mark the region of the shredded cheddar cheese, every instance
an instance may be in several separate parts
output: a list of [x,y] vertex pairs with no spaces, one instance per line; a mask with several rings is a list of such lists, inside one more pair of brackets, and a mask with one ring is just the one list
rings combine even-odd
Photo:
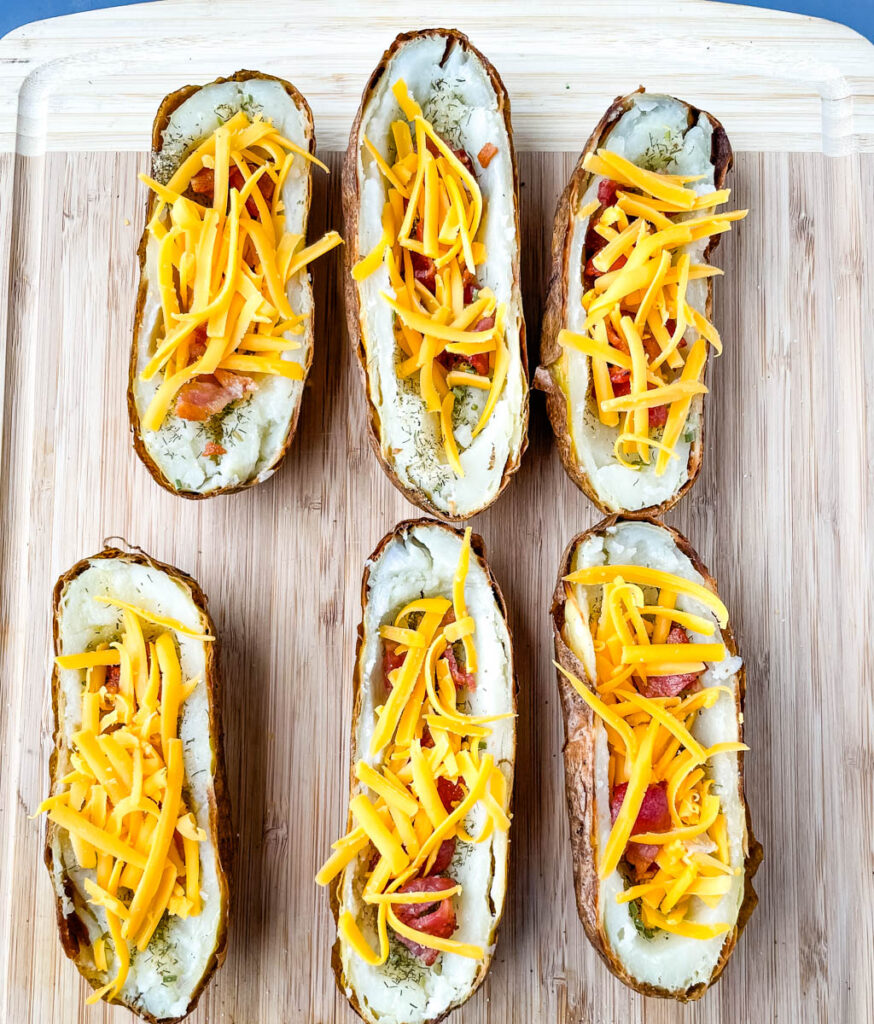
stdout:
[[[720,686],[699,687],[698,673],[726,656],[724,644],[693,641],[684,630],[689,629],[711,638],[716,630],[711,619],[674,609],[678,594],[690,595],[710,609],[723,627],[728,623],[724,607],[710,590],[684,578],[632,564],[586,567],[565,577],[565,642],[582,658],[574,637],[581,625],[591,632],[597,676],[594,689],[557,665],[605,728],[609,756],[608,769],[613,825],[597,862],[600,879],[621,868],[627,887],[616,897],[619,903],[638,901],[643,926],[694,938],[710,938],[730,930],[729,923],[701,924],[689,919],[695,899],[715,908],[742,869],[731,865],[725,814],[707,767],[711,758],[721,753],[734,753],[748,749],[742,742],[725,742],[706,747],[692,735],[697,715],[731,690]],[[593,587],[591,622],[584,624],[575,586]],[[635,829],[646,800],[650,799],[649,821],[659,823],[655,829]],[[615,787],[625,786],[618,811],[615,805]]]
[[[450,596],[419,599],[402,608],[393,621],[381,625],[380,636],[400,665],[389,670],[390,696],[377,711],[377,723],[369,751],[370,761],[360,760],[353,769],[362,789],[350,801],[351,830],[334,844],[334,851],[316,875],[317,884],[328,885],[357,861],[366,865],[362,901],[373,909],[372,925],[380,947],[374,951],[351,912],[342,913],[337,930],[363,960],[373,965],[384,963],[389,955],[389,931],[428,949],[479,960],[485,954],[481,947],[418,930],[397,916],[403,905],[438,904],[462,893],[462,886],[445,879],[443,889],[404,891],[405,882],[427,877],[444,841],[478,843],[487,840],[494,830],[507,831],[510,824],[506,778],[491,756],[481,751],[481,743],[492,733],[487,724],[512,715],[474,716],[463,710],[464,690],[458,690],[445,654],[454,642],[463,647],[466,673],[476,672],[475,621],[466,611],[464,592],[469,563],[471,529],[466,530]],[[479,804],[487,817],[480,836],[469,836],[464,827],[465,818]],[[447,802],[440,790],[449,785],[454,796]]]
[[729,230],[732,222],[746,217],[747,210],[716,214],[715,208],[728,200],[731,191],[722,188],[700,196],[685,186],[699,178],[647,171],[606,148],[585,156],[584,169],[616,185],[613,201],[588,203],[577,215],[589,222],[589,233],[600,237],[603,246],[593,253],[587,249],[582,304],[587,314],[582,333],[560,330],[558,345],[584,353],[590,360],[594,409],[602,424],[619,429],[614,448],[615,459],[628,468],[639,470],[655,461],[655,475],[663,475],[686,429],[693,398],[708,391],[701,381],[709,345],[721,353],[721,341],[715,326],[688,302],[688,282],[722,273],[709,265],[692,264],[687,245]]
[[[387,196],[382,215],[382,233],[376,245],[353,267],[352,276],[359,283],[385,265],[393,294],[382,293],[382,298],[393,311],[395,336],[400,358],[397,368],[399,378],[416,380],[421,398],[439,426],[446,461],[460,478],[464,475],[453,419],[455,389],[468,387],[489,392],[471,438],[475,438],[486,425],[502,392],[510,359],[504,338],[505,304],[497,302],[493,291],[476,283],[477,268],[487,260],[486,246],[478,239],[487,210],[475,174],[428,122],[402,79],[392,89],[404,118],[391,123],[393,163],[389,163],[370,139],[364,138],[364,150],[386,180]],[[485,168],[498,150],[484,147],[480,162]]]
[[145,430],[158,430],[171,410],[187,419],[207,419],[210,409],[189,411],[184,386],[199,379],[222,387],[237,400],[254,389],[265,374],[303,380],[304,368],[284,355],[301,347],[293,336],[305,333],[305,315],[292,309],[285,288],[312,261],[343,241],[334,230],[309,247],[303,247],[304,236],[286,232],[282,188],[296,160],[306,160],[328,169],[306,151],[281,136],[270,121],[238,111],[194,149],[165,185],[142,174],[139,178],[155,192],[158,201],[147,230],[158,246],[157,278],[163,315],[154,353],[140,375],[144,381],[161,375],[161,382],[142,420]]
[[179,715],[199,679],[183,680],[177,645],[171,630],[206,641],[212,637],[121,601],[97,596],[94,600],[120,608],[123,628],[119,642],[55,658],[58,668],[82,672],[81,727],[73,736],[69,757],[73,770],[61,779],[59,788],[38,809],[68,835],[78,867],[90,873],[83,879],[88,902],[104,909],[108,932],[92,942],[95,967],[108,971],[107,951],[113,951],[115,978],[88,999],[94,1002],[108,993],[117,997],[125,983],[133,949],[144,951],[164,913],[184,918],[200,913],[200,844],[208,838],[186,803],[182,740],[178,737]]

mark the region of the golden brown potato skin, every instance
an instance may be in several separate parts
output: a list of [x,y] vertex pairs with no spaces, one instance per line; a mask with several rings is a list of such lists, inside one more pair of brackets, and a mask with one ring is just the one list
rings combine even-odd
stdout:
[[[184,1014],[178,1017],[158,1019],[120,1000],[104,1000],[114,1005],[123,1005],[151,1024],[175,1024],[193,1011],[204,989],[215,971],[225,961],[231,894],[231,868],[234,850],[234,834],[227,788],[223,739],[221,684],[217,659],[219,638],[205,645],[206,666],[205,679],[208,697],[210,737],[215,756],[215,769],[210,797],[210,838],[218,854],[219,868],[217,873],[223,910],[215,949],[208,966]],[[141,552],[129,552],[107,547],[95,555],[81,560],[58,578],[53,591],[53,639],[55,654],[60,655],[60,607],[63,594],[68,585],[97,559],[116,559],[149,566],[168,575],[188,589],[199,611],[205,631],[217,637],[213,621],[209,615],[206,597],[195,580],[175,567],[160,562]],[[61,897],[55,894],[56,917],[62,948],[89,984],[95,989],[105,982],[103,976],[88,966],[82,955],[89,945],[85,929],[77,915],[64,916]],[[49,765],[50,790],[53,795],[59,778],[63,773],[68,751],[61,723],[60,674],[53,662],[52,682],[53,734],[54,743]],[[44,861],[52,879],[54,867],[51,841],[57,826],[48,820],[44,848]]]
[[[358,628],[353,676],[353,709],[350,734],[350,801],[353,794],[354,768],[356,761],[356,737],[363,696],[360,662],[364,638],[364,623],[368,598],[368,588],[371,566],[395,538],[415,528],[424,526],[439,528],[463,538],[463,530],[424,517],[399,522],[379,543],[367,560],[362,578],[361,601],[362,614]],[[487,562],[485,545],[481,535],[471,533],[471,554],[482,569],[491,586],[497,606],[505,623],[512,651],[512,634],[508,620],[507,609],[501,590]],[[354,990],[346,985],[340,952],[339,935],[332,949],[332,967],[338,989],[348,1000],[352,1008],[362,1019],[366,1019]],[[470,998],[485,978],[494,952],[486,954],[472,988],[463,999],[449,1007],[443,1014],[430,1020],[426,1024],[437,1024]],[[331,909],[336,923],[339,919],[341,875],[331,885],[329,891]],[[515,715],[518,711],[518,682],[513,658],[512,710]],[[495,944],[502,914],[496,920],[489,942]],[[508,812],[512,817],[512,798],[513,790],[511,785]],[[353,823],[350,813],[346,828],[351,830]],[[511,848],[508,842],[508,858]]]
[[[127,393],[128,414],[134,449],[150,474],[160,486],[172,493],[188,499],[197,500],[244,490],[258,483],[257,477],[241,483],[203,492],[180,490],[165,475],[150,455],[144,443],[134,392],[141,329],[148,286],[145,271],[146,254],[148,239],[148,225],[153,216],[157,200],[155,193],[150,188],[147,198],[143,233],[137,251],[139,263],[139,282],[133,329]],[[305,114],[306,130],[310,154],[315,152],[315,137],[311,110],[304,96],[290,83],[278,77],[255,71],[242,70],[229,77],[216,79],[206,85],[257,80],[275,81],[281,84],[299,110]],[[169,94],[162,100],[153,123],[151,148],[153,160],[160,153],[163,141],[162,136],[172,114],[185,100],[205,86],[187,85]],[[275,471],[285,457],[294,437],[303,399],[303,393],[295,408],[281,449],[271,465],[260,472]],[[308,218],[312,190],[311,179],[308,175],[305,218]],[[313,347],[311,343],[304,369],[304,385],[311,367]],[[309,332],[312,337],[316,315],[314,310],[310,318]]]
[[[557,677],[565,730],[564,758],[566,794],[577,910],[588,939],[614,975],[631,988],[645,995],[671,998],[684,1002],[698,999],[721,975],[743,928],[759,901],[751,883],[762,859],[762,847],[753,834],[748,806],[744,798],[743,773],[743,754],[739,753],[740,795],[745,807],[749,849],[745,861],[745,891],[735,927],[726,937],[719,960],[708,982],[677,991],[640,983],[630,976],[610,946],[602,925],[594,842],[595,746],[594,713],[579,696],[564,676],[558,671]],[[613,515],[573,538],[562,555],[551,607],[555,656],[557,662],[581,681],[587,681],[585,668],[563,639],[565,594],[563,579],[570,572],[574,553],[581,543],[628,518]],[[635,517],[668,532],[679,550],[688,557],[710,590],[717,594],[716,582],[684,536],[651,516],[640,515]],[[745,670],[743,666],[738,673],[738,714],[742,716],[745,691]],[[732,630],[727,626],[722,631],[724,644],[731,655],[738,654]],[[743,737],[743,717],[739,721],[739,739]]]
[[[548,413],[563,466],[572,480],[604,514],[614,513],[598,496],[587,474],[576,458],[568,423],[567,396],[550,369],[562,352],[556,339],[567,322],[567,305],[570,274],[582,272],[582,268],[569,266],[569,251],[575,213],[593,177],[583,167],[584,158],[601,147],[622,116],[632,105],[634,96],[646,90],[641,87],[633,93],[617,97],[601,119],[586,144],[564,191],[558,201],[554,222],[550,279],[540,341],[540,364],[534,373],[533,386],[545,393]],[[623,509],[621,514],[631,518],[645,518],[651,515],[662,515],[676,504],[693,485],[698,475],[702,459],[705,423],[701,396],[695,396],[691,409],[700,408],[698,437],[690,449],[688,464],[688,479],[674,495],[660,504],[637,511]],[[733,161],[732,150],[726,133],[720,122],[708,113],[685,103],[691,124],[704,114],[713,126],[712,155],[715,189],[722,188]],[[705,314],[709,320],[712,314],[712,279],[708,279]],[[703,254],[707,263],[721,236],[715,235]],[[582,266],[588,257],[583,247]]]
[[[370,396],[365,345],[363,337],[358,287],[350,272],[361,258],[359,225],[360,195],[357,167],[360,144],[360,127],[364,112],[393,56],[407,43],[424,37],[441,37],[445,39],[447,56],[452,47],[459,46],[475,55],[487,73],[502,112],[510,151],[513,176],[516,239],[520,240],[518,171],[513,140],[509,97],[497,71],[484,55],[472,45],[466,35],[455,29],[438,29],[401,33],[386,51],[367,83],[351,131],[342,174],[342,201],[344,226],[346,273],[344,277],[344,290],[348,335],[358,358],[367,406],[368,439],[379,463],[391,481],[411,503],[444,522],[459,523],[482,511],[496,501],[518,469],[527,446],[528,411],[529,407],[527,350],[524,317],[520,321],[519,346],[525,385],[522,413],[523,418],[522,439],[517,458],[507,463],[498,491],[490,501],[475,511],[462,516],[454,516],[435,506],[422,491],[404,486],[381,450],[379,413]],[[520,293],[519,242],[513,268],[513,293]]]

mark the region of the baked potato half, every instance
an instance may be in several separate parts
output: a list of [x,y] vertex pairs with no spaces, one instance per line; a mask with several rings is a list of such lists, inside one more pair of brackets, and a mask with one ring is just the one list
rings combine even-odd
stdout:
[[715,582],[683,536],[653,519],[622,520],[612,516],[571,541],[562,557],[552,608],[556,662],[566,735],[564,754],[567,802],[578,913],[588,938],[614,975],[641,993],[686,1001],[698,998],[720,976],[758,899],[751,884],[763,853],[751,830],[743,783],[743,732],[744,670]]
[[483,510],[496,499],[518,467],[527,443],[528,399],[527,362],[519,267],[520,251],[518,184],[508,96],[496,70],[462,33],[452,30],[434,29],[398,35],[368,81],[351,133],[343,174],[343,208],[347,246],[346,305],[349,333],[361,367],[367,401],[369,438],[380,465],[409,501],[445,521],[461,521]]
[[316,877],[317,883],[329,886],[338,931],[332,959],[338,984],[358,1014],[371,1024],[423,1024],[439,1020],[466,1000],[482,982],[490,963],[506,895],[511,797],[514,773],[516,696],[512,645],[503,598],[487,564],[482,539],[426,519],[402,522],[383,539],[366,564],[362,585],[362,612],[354,675],[350,809],[348,830]]
[[591,135],[559,201],[555,217],[550,285],[541,337],[540,362],[533,384],[546,393],[547,409],[565,471],[604,513],[663,514],[689,490],[698,474],[703,454],[705,373],[708,348],[722,351],[720,336],[711,321],[713,274],[722,273],[709,265],[718,237],[747,211],[715,212],[731,195],[724,186],[733,154],[724,127],[711,115],[673,97],[646,93],[642,89],[615,100]]
[[89,999],[122,1004],[152,1023],[182,1020],[192,1009],[226,951],[232,833],[223,761],[220,689],[217,670],[215,633],[203,593],[191,577],[146,556],[109,548],[76,564],[56,582],[53,601],[55,662],[52,677],[54,747],[50,762],[50,796],[39,808],[48,814],[44,857],[55,892],[58,928],[63,949],[95,991]]
[[336,231],[304,249],[311,195],[311,165],[316,161],[312,114],[304,97],[288,82],[251,70],[201,86],[186,86],[165,97],[153,124],[151,177],[140,176],[149,189],[144,232],[138,250],[140,274],[129,371],[128,409],[135,450],[153,477],[164,488],[190,499],[240,490],[266,479],[277,469],[293,438],[313,351],[313,299],[308,263],[341,241]]

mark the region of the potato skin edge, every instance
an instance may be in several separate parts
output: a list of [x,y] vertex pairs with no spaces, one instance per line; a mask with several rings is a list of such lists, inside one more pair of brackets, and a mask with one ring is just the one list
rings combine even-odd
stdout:
[[[687,480],[674,494],[661,503],[639,510],[611,509],[598,495],[590,478],[575,457],[573,442],[568,425],[567,396],[549,369],[561,353],[557,338],[566,321],[569,282],[572,269],[569,265],[569,250],[574,214],[593,177],[583,167],[584,158],[599,148],[622,116],[632,105],[634,96],[645,91],[642,86],[633,92],[616,98],[601,119],[588,139],[566,186],[558,201],[554,220],[549,285],[541,332],[539,362],[531,386],[545,393],[547,411],[563,467],[570,478],[604,515],[619,514],[627,518],[645,518],[662,515],[679,502],[695,483],[701,467],[705,431],[704,396],[696,396],[691,409],[698,408],[700,425],[697,438],[690,448]],[[714,181],[716,190],[722,187],[733,162],[733,154],[728,137],[721,123],[711,114],[685,103],[690,119],[705,115],[713,127],[711,158],[715,166]],[[713,280],[708,278],[705,314],[709,320],[712,314]],[[721,236],[715,235],[704,251],[704,262],[709,263],[711,254],[718,244]],[[700,378],[703,383],[707,364]]]
[[[591,836],[594,830],[594,714],[561,673],[556,672],[565,736],[563,751],[566,795],[575,893],[578,913],[588,939],[611,973],[626,985],[641,994],[687,1002],[699,999],[720,977],[741,933],[759,901],[752,882],[763,856],[762,846],[753,834],[749,809],[744,791],[743,752],[738,755],[740,795],[745,811],[748,843],[745,865],[744,893],[736,924],[725,940],[717,963],[708,981],[680,990],[671,990],[636,981],[627,971],[610,946],[605,931],[600,922],[599,885]],[[563,577],[569,573],[574,552],[580,543],[631,517],[612,515],[571,539],[561,558],[550,610],[556,662],[580,679],[587,680],[585,669],[563,638],[565,596]],[[717,593],[716,582],[686,538],[654,517],[639,515],[634,520],[646,522],[668,532],[679,550],[688,557],[708,588]],[[745,669],[743,665],[738,673],[737,713],[742,715],[746,688]],[[733,656],[738,652],[732,629],[728,626],[722,630],[726,650]],[[743,722],[739,726],[739,737],[743,739]]]
[[[151,1024],[175,1024],[189,1015],[195,1008],[203,991],[217,969],[225,961],[232,896],[232,869],[235,850],[234,830],[228,793],[224,753],[224,734],[222,720],[222,684],[218,666],[219,639],[209,612],[207,598],[193,577],[140,551],[125,551],[112,547],[106,547],[95,555],[82,559],[59,577],[53,589],[52,615],[54,655],[60,654],[60,605],[65,588],[97,559],[117,559],[154,568],[188,589],[207,630],[216,640],[206,645],[205,683],[207,688],[210,738],[215,758],[215,769],[210,799],[211,839],[218,854],[220,898],[223,904],[215,949],[184,1013],[174,1018],[157,1018],[134,1007],[120,999],[103,999],[106,1004],[123,1006]],[[80,960],[84,930],[77,915],[64,916],[62,899],[55,893],[55,908],[60,941],[64,952],[75,964],[83,978],[95,989],[105,982],[101,973],[92,971]],[[53,660],[52,680],[53,748],[49,763],[49,792],[53,791],[62,730],[60,719],[60,673]],[[51,844],[56,826],[47,820],[43,858],[54,888],[53,859]]]
[[367,437],[379,464],[394,486],[415,506],[445,523],[461,523],[483,511],[497,501],[518,469],[528,444],[529,396],[527,347],[524,309],[521,314],[519,340],[521,364],[525,388],[522,409],[522,438],[516,459],[507,463],[497,491],[489,501],[465,515],[454,515],[437,507],[421,489],[404,485],[382,452],[379,437],[379,413],[371,399],[357,285],[352,276],[352,270],[360,258],[359,235],[360,194],[357,173],[360,130],[364,112],[391,59],[406,43],[430,36],[445,38],[447,49],[456,44],[475,55],[482,65],[501,105],[510,152],[513,177],[517,254],[514,263],[514,290],[519,296],[521,310],[520,250],[521,246],[518,170],[513,139],[509,96],[496,69],[462,32],[452,29],[435,28],[399,34],[386,51],[368,80],[350,132],[350,139],[343,165],[341,189],[345,244],[344,294],[348,336],[357,357],[367,409]]
[[[355,738],[362,705],[362,684],[360,663],[364,639],[364,618],[366,613],[370,566],[393,540],[417,527],[432,527],[442,529],[461,538],[464,530],[425,517],[401,521],[383,537],[366,561],[361,588],[361,602],[362,616],[357,629],[356,649],[353,673],[353,711],[350,730],[350,799],[352,795],[355,758]],[[512,709],[514,714],[518,714],[518,684],[512,636],[504,597],[487,561],[485,543],[480,535],[471,533],[471,552],[484,572],[493,592],[498,609],[505,623],[510,643],[512,662]],[[341,941],[338,935],[333,946],[331,962],[337,986],[357,1015],[367,1021],[355,991],[351,986],[347,987],[340,954]],[[494,950],[484,957],[477,975],[469,991],[438,1016],[428,1020],[425,1024],[437,1024],[469,999],[484,981],[494,954]],[[339,919],[341,876],[329,885],[330,907],[336,924]],[[488,944],[497,943],[500,924],[506,904],[506,893],[504,903],[494,923]],[[508,838],[507,888],[510,883],[511,856],[512,844]],[[512,786],[508,813],[512,814],[512,799],[513,791]],[[514,741],[513,768],[515,778],[515,745]],[[347,828],[352,826],[351,814],[347,821]]]
[[[161,487],[174,494],[192,500],[201,500],[219,495],[240,492],[261,482],[255,476],[239,484],[213,489],[205,492],[180,490],[167,478],[148,452],[143,439],[134,391],[140,335],[148,286],[145,270],[149,223],[154,213],[156,198],[155,193],[148,189],[143,232],[137,251],[139,266],[139,279],[132,336],[127,393],[128,416],[134,450],[150,474]],[[305,114],[310,154],[315,152],[315,137],[312,113],[307,101],[295,86],[281,78],[256,71],[241,70],[228,77],[221,77],[203,85],[187,85],[169,94],[161,101],[153,123],[151,147],[151,160],[155,158],[161,150],[163,133],[173,112],[193,94],[210,85],[257,80],[278,82],[285,90],[297,108]],[[304,367],[303,389],[297,402],[282,446],[271,465],[261,470],[258,475],[275,472],[284,460],[294,438],[304,397],[305,386],[313,360],[315,324],[315,309],[312,311],[309,329],[313,336],[309,356]],[[312,193],[311,171],[308,178],[305,220],[308,225]]]

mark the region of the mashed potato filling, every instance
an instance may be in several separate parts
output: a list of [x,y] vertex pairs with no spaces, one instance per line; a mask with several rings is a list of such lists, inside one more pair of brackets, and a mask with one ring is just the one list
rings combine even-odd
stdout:
[[67,915],[76,914],[87,932],[90,948],[80,951],[87,974],[100,985],[89,1001],[112,997],[160,1019],[184,1014],[213,957],[226,911],[219,881],[221,866],[211,835],[210,804],[215,764],[210,739],[210,711],[206,680],[206,645],[212,641],[189,589],[158,568],[115,558],[91,558],[89,565],[63,588],[59,613],[58,728],[62,738],[52,792],[41,808],[54,824],[51,836],[53,879]]
[[[423,1022],[438,1017],[468,996],[486,971],[504,901],[514,743],[512,656],[508,631],[487,574],[470,551],[470,530],[463,537],[445,528],[424,525],[411,528],[391,540],[369,566],[363,645],[360,652],[360,700],[353,739],[354,772],[350,828],[318,875],[320,884],[336,883],[339,900],[338,936],[345,983],[369,1022]],[[429,916],[416,918],[423,905]]]
[[720,335],[706,317],[708,279],[719,272],[702,261],[711,237],[726,230],[747,212],[718,213],[716,208],[730,197],[727,189],[715,190],[711,150],[713,126],[705,114],[690,126],[686,105],[669,97],[640,94],[620,118],[596,153],[588,154],[583,165],[593,176],[575,211],[570,240],[566,329],[557,336],[564,353],[552,370],[567,394],[569,428],[576,457],[603,505],[613,511],[638,510],[669,500],[686,482],[691,451],[698,435],[708,345],[721,352]]
[[595,714],[595,766],[596,866],[600,880],[599,913],[608,941],[620,962],[636,981],[678,992],[708,980],[736,923],[743,896],[747,837],[737,755],[743,750],[738,719],[740,659],[726,651],[720,627],[727,625],[727,612],[687,556],[680,552],[668,531],[650,524],[625,522],[579,544],[566,580],[565,640],[583,664],[592,686],[565,673]]
[[433,505],[455,517],[473,514],[496,497],[507,467],[517,461],[523,440],[526,381],[521,356],[522,307],[515,273],[518,251],[512,154],[499,98],[478,56],[457,44],[448,49],[445,36],[425,36],[405,44],[390,60],[363,112],[357,168],[360,195],[359,246],[364,258],[355,269],[370,399],[377,412],[381,452],[403,487],[424,493]]
[[309,192],[310,130],[308,111],[298,107],[279,81],[250,80],[214,84],[201,89],[174,110],[164,134],[164,145],[155,158],[154,178],[140,177],[156,194],[156,207],[147,228],[145,279],[147,291],[138,343],[134,394],[144,442],[150,455],[175,489],[204,493],[263,477],[281,454],[311,358],[311,293],[306,265],[342,240],[335,231],[304,249]]

